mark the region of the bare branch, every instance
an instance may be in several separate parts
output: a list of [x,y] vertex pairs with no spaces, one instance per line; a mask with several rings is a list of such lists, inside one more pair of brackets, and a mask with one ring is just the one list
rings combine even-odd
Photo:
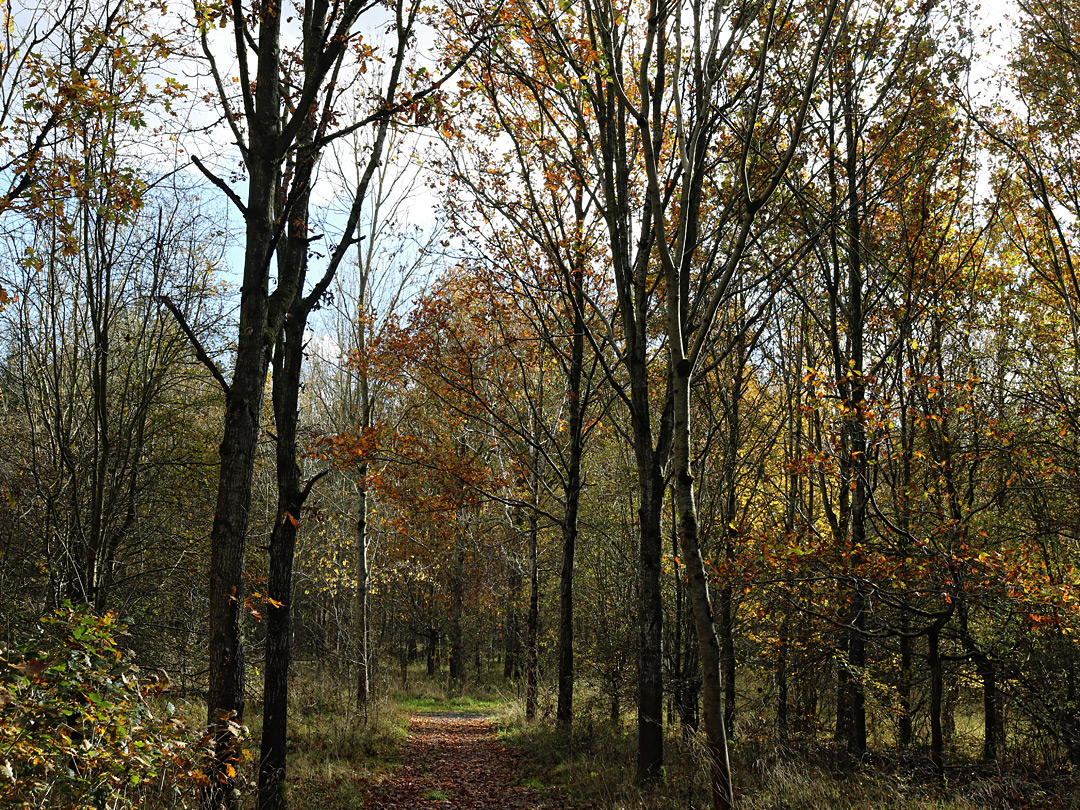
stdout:
[[210,358],[179,308],[167,295],[160,295],[155,299],[167,308],[172,313],[181,329],[191,344],[195,352],[197,359],[205,365],[219,384],[227,397],[230,392],[230,388],[217,364]]

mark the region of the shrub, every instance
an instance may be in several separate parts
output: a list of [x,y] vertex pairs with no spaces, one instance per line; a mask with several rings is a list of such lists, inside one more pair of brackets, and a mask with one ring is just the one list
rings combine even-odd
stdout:
[[[159,699],[166,684],[165,677],[145,674],[134,664],[131,653],[120,648],[116,639],[124,633],[114,615],[97,616],[66,605],[41,621],[38,634],[13,650],[0,650],[0,808],[51,808],[108,810],[144,805],[150,797],[170,793],[173,801],[191,785],[189,763],[195,754],[194,733],[172,707]],[[159,710],[152,705],[155,698],[164,705]]]

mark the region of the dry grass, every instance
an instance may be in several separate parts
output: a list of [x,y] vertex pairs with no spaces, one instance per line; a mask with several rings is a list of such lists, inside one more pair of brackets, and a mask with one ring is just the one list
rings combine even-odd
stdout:
[[[291,810],[363,810],[361,784],[391,774],[398,763],[410,712],[439,710],[480,711],[496,716],[503,742],[527,753],[527,781],[534,790],[547,787],[581,807],[602,810],[670,810],[708,807],[702,747],[699,740],[672,733],[666,741],[665,783],[644,788],[635,782],[636,732],[633,722],[614,723],[586,716],[577,718],[571,733],[556,732],[541,700],[541,722],[525,723],[521,703],[496,681],[449,698],[443,681],[415,675],[405,689],[382,686],[365,719],[359,716],[349,681],[322,673],[300,671],[292,683],[290,701],[289,803]],[[1080,810],[1080,782],[1071,776],[1001,771],[975,766],[951,768],[944,786],[932,778],[921,755],[904,758],[877,754],[868,765],[855,769],[833,747],[808,740],[779,752],[766,727],[742,727],[731,749],[739,810]],[[258,749],[257,707],[253,707],[251,747]],[[254,807],[254,793],[249,790],[243,806]],[[954,763],[968,751],[951,751]]]
[[[856,769],[831,747],[815,744],[778,754],[771,740],[743,738],[731,746],[737,804],[740,810],[1080,810],[1080,783],[1073,777],[1000,773],[977,767],[951,769],[943,785],[933,778],[919,756],[905,763],[882,757]],[[635,783],[635,735],[626,724],[581,723],[568,734],[561,734],[544,724],[526,724],[517,712],[507,714],[502,733],[508,744],[527,750],[535,779],[562,789],[580,806],[613,810],[666,810],[709,807],[701,741],[670,734],[666,742],[665,783],[644,789]]]

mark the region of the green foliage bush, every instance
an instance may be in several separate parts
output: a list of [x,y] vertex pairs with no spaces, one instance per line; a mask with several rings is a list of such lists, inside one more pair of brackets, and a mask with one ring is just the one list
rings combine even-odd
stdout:
[[41,620],[38,634],[12,650],[0,650],[0,809],[51,808],[108,810],[144,806],[166,794],[173,805],[192,787],[191,764],[198,748],[196,732],[160,697],[167,684],[165,677],[144,673],[134,664],[131,653],[117,646],[123,629],[114,615],[97,616],[67,605]]

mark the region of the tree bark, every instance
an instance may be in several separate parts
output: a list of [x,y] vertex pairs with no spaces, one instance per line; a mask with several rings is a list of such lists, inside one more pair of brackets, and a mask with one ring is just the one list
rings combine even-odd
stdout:
[[280,19],[271,0],[259,2],[258,51],[251,136],[245,161],[248,174],[248,194],[245,213],[246,243],[234,371],[226,397],[223,436],[219,450],[220,464],[218,491],[210,542],[208,720],[215,746],[206,768],[209,785],[202,790],[204,810],[235,809],[236,778],[228,775],[241,765],[241,749],[232,724],[242,723],[244,712],[244,662],[241,638],[241,609],[246,536],[250,514],[251,486],[269,356],[281,324],[269,312],[269,273],[275,238],[276,202],[283,153],[280,140]]
[[[367,478],[370,467],[365,461],[358,466],[356,487],[357,501],[356,539],[355,546],[357,584],[356,589],[354,632],[356,637],[356,659],[357,663],[356,694],[358,709],[363,721],[367,721],[370,696],[370,681],[369,666],[370,662],[368,610],[369,580],[367,522],[368,510],[368,497]],[[362,402],[363,411],[368,412],[367,402]]]
[[723,691],[720,648],[714,624],[707,577],[700,551],[690,463],[689,363],[673,349],[675,418],[672,453],[675,481],[680,544],[689,581],[688,588],[693,611],[702,671],[702,717],[708,754],[713,810],[729,810],[734,806],[723,706]]
[[[662,541],[661,518],[663,503],[663,478],[650,444],[646,454],[654,463],[639,464],[640,505],[639,510],[640,531],[639,564],[640,577],[639,632],[638,776],[642,782],[656,782],[661,778],[663,765],[663,742],[662,635],[663,629],[661,575]],[[635,435],[635,445],[642,441]]]
[[[913,741],[913,723],[911,697],[911,687],[913,656],[912,650],[913,640],[909,635],[901,635],[900,640],[900,669],[898,687],[899,705],[898,732],[898,743],[901,748],[909,748]],[[902,626],[902,631],[906,632],[907,628]]]
[[463,627],[462,623],[464,602],[465,544],[463,538],[459,538],[452,568],[450,587],[451,606],[449,634],[449,692],[451,696],[459,695],[464,672],[465,656]]
[[526,720],[530,721],[535,720],[537,712],[539,680],[538,645],[539,605],[539,591],[537,555],[538,549],[538,520],[535,512],[530,512],[529,518],[528,541],[529,546],[528,553],[529,602],[527,614],[526,638]]
[[787,669],[788,643],[786,623],[786,618],[781,625],[776,670],[777,700],[777,734],[778,744],[782,747],[786,745],[789,737],[788,698],[788,673]]
[[943,670],[939,647],[940,643],[940,627],[931,627],[927,633],[928,651],[928,662],[930,673],[931,686],[929,710],[929,719],[931,735],[930,754],[930,764],[935,775],[940,781],[944,776],[943,736],[942,723],[943,681]]
[[263,722],[258,782],[258,810],[282,810],[285,805],[284,797],[287,742],[288,677],[291,660],[291,622],[293,561],[303,498],[300,483],[300,470],[296,455],[296,436],[298,417],[298,398],[306,317],[294,310],[275,351],[272,394],[275,417],[278,501],[275,521],[270,538],[266,615],[266,648],[264,668]]
[[510,595],[505,608],[506,612],[503,621],[503,648],[504,652],[503,671],[503,679],[509,681],[515,680],[520,676],[521,666],[521,632],[518,606],[523,579],[520,569],[515,560],[510,565],[508,589]]
[[237,807],[233,792],[235,779],[226,775],[229,768],[237,768],[242,760],[239,743],[231,723],[242,723],[244,714],[244,661],[241,640],[241,614],[245,544],[251,504],[251,486],[267,370],[268,350],[265,339],[268,330],[266,292],[271,236],[271,198],[267,191],[277,183],[273,168],[258,165],[249,178],[248,225],[248,244],[240,309],[240,324],[234,372],[226,399],[223,438],[219,449],[220,465],[218,492],[212,529],[209,586],[209,662],[208,721],[214,737],[213,757],[206,763],[210,784],[203,790],[202,803],[206,810]]
[[559,688],[556,720],[559,727],[565,729],[571,727],[573,716],[574,661],[573,595],[574,559],[578,530],[578,517],[581,487],[581,465],[583,449],[583,421],[582,380],[584,360],[585,321],[584,272],[585,256],[582,231],[584,218],[583,207],[583,190],[579,185],[575,202],[577,216],[575,254],[570,281],[570,303],[573,331],[570,350],[567,389],[569,442],[565,490],[565,502],[562,528],[563,538],[563,558],[560,579],[559,669]]
[[997,762],[998,758],[998,738],[997,734],[999,725],[998,708],[998,699],[996,679],[996,671],[993,660],[987,654],[980,654],[975,656],[976,669],[982,681],[984,720],[984,736],[982,758],[983,763]]

